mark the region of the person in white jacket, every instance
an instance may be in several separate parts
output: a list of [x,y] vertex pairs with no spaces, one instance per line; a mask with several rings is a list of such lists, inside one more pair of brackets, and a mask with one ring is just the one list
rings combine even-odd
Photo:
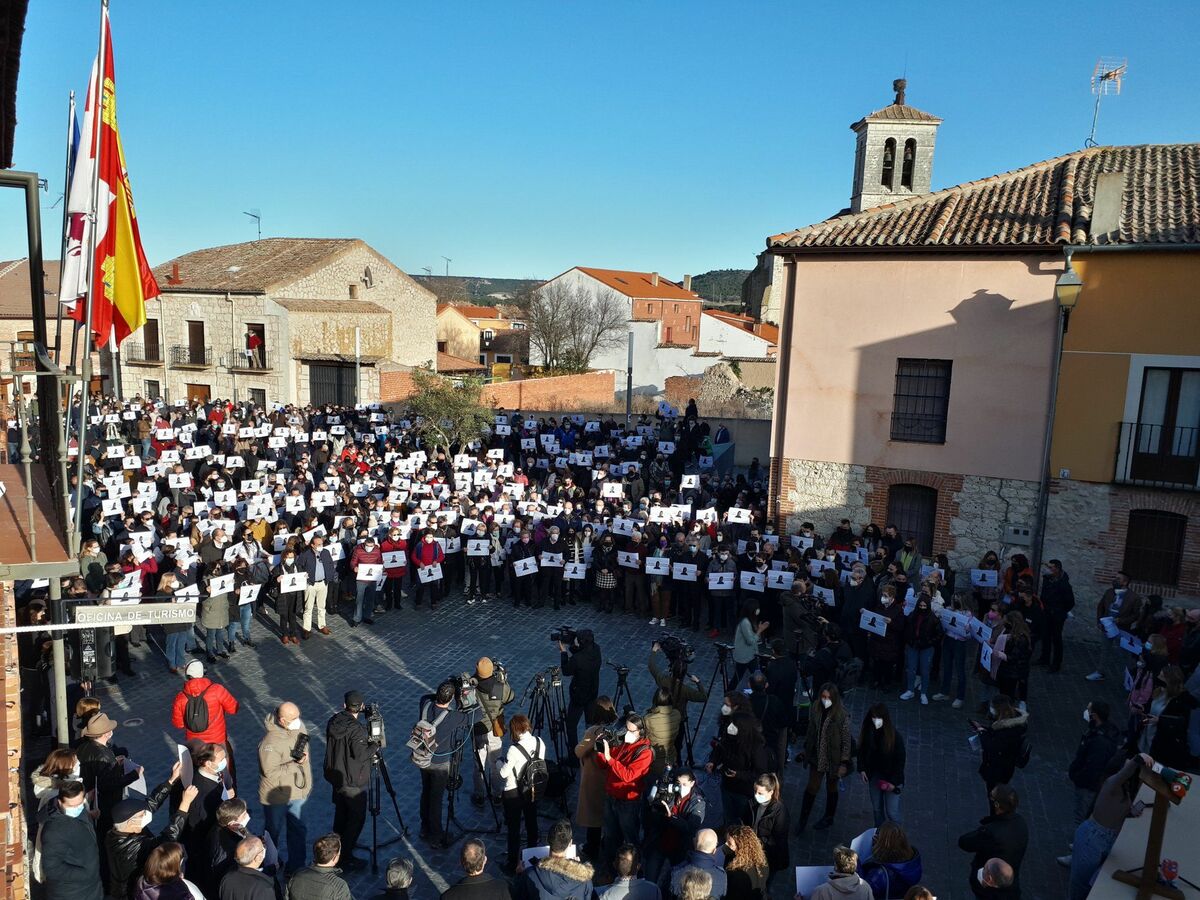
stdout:
[[545,742],[531,733],[531,723],[527,716],[518,713],[509,722],[510,743],[505,754],[496,761],[497,772],[501,783],[502,799],[507,829],[508,856],[504,868],[506,872],[513,872],[521,858],[520,827],[523,817],[525,825],[527,846],[533,847],[539,846],[536,804],[533,797],[522,793],[519,787],[521,774],[533,758],[547,760]]

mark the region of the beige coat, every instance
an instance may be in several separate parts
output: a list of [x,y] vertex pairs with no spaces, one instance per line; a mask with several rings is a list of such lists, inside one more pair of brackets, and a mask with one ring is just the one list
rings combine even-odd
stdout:
[[293,800],[306,799],[312,790],[311,745],[308,754],[300,763],[293,760],[291,754],[299,734],[307,733],[303,722],[298,730],[291,731],[281,727],[273,711],[265,718],[266,733],[258,748],[258,756],[260,773],[259,800],[262,805],[283,805]]
[[599,827],[603,826],[605,798],[605,772],[597,764],[595,758],[595,746],[596,736],[600,730],[600,726],[593,726],[586,731],[575,749],[576,756],[580,761],[580,783],[575,824],[584,827]]

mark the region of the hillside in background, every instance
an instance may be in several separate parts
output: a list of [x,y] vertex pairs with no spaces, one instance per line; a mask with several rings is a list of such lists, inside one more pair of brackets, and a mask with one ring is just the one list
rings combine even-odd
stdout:
[[692,283],[693,290],[707,300],[718,302],[741,301],[741,288],[744,278],[749,274],[749,270],[733,269],[714,270],[698,275],[693,276]]
[[540,279],[513,279],[466,276],[443,276],[413,275],[414,280],[433,291],[441,302],[463,301],[478,305],[494,306],[498,303],[507,303],[542,283]]

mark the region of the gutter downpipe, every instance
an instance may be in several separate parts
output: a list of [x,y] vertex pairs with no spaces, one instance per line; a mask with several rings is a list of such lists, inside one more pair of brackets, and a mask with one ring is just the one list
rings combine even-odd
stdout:
[[[784,256],[785,273],[782,316],[783,324],[780,330],[778,357],[776,368],[775,403],[770,443],[771,455],[769,462],[769,474],[775,469],[778,460],[778,483],[769,485],[769,498],[768,519],[774,522],[780,515],[784,463],[783,452],[787,421],[786,410],[790,377],[790,368],[786,356],[790,351],[794,331],[796,276],[797,262],[794,257]],[[776,522],[779,533],[784,533],[786,523]]]

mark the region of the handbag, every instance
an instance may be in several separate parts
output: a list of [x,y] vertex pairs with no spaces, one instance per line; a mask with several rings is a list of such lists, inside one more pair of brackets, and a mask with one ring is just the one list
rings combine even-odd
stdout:
[[492,736],[498,738],[502,738],[505,733],[505,723],[503,713],[495,717],[492,721]]

